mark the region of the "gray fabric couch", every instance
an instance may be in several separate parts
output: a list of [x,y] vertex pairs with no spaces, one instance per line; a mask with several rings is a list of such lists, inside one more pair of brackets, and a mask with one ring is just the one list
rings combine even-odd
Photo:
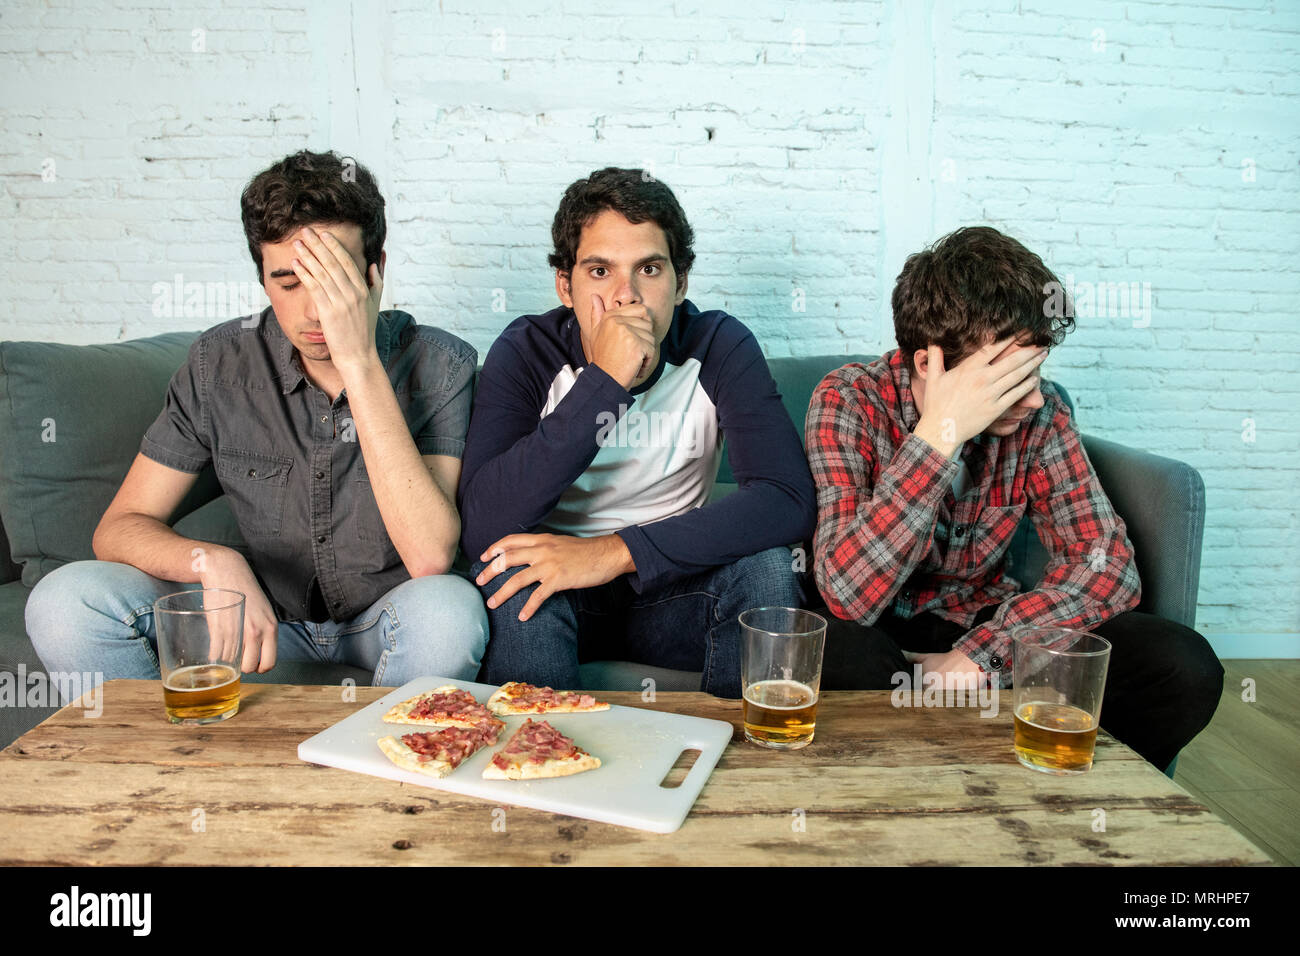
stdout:
[[[25,630],[23,611],[30,590],[44,574],[69,561],[92,558],[91,534],[138,450],[140,438],[160,409],[170,376],[180,366],[196,333],[186,332],[103,346],[0,342],[0,678],[19,690],[23,702],[0,705],[0,746],[4,746],[48,716],[55,708],[39,705],[44,672]],[[1128,525],[1143,586],[1141,609],[1194,626],[1204,515],[1204,486],[1197,472],[1185,464],[1087,436],[1084,443],[1108,495]],[[243,544],[212,472],[207,472],[172,520],[177,531],[197,539],[239,546]],[[651,677],[659,690],[698,690],[699,675],[624,662],[588,662],[580,670],[585,689],[642,690],[644,680]],[[846,355],[771,360],[786,406],[801,433],[812,389],[826,373],[849,361],[868,361],[872,356]],[[370,672],[341,665],[288,662],[246,679],[294,683],[369,683]],[[1039,580],[1045,556],[1027,519],[1013,545],[1012,570],[1027,585]],[[735,489],[725,457],[715,498]]]

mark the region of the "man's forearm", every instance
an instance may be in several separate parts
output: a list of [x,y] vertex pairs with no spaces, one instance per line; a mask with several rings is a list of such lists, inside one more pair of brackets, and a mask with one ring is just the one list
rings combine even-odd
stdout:
[[1013,647],[1010,631],[1017,626],[1056,627],[1088,630],[1118,614],[1131,609],[1139,603],[1140,587],[1135,568],[1129,563],[1115,573],[1099,577],[1098,581],[1086,586],[1049,568],[1048,575],[1037,588],[1017,595],[1002,604],[992,619],[968,632],[955,646],[985,670],[997,670],[995,658],[1010,661]]
[[459,489],[466,552],[473,557],[506,534],[531,532],[551,512],[564,492],[584,473],[601,448],[597,438],[604,413],[620,417],[636,399],[597,366],[588,366],[552,412],[539,420],[537,411],[518,404],[493,403],[494,393],[501,390],[486,373],[479,378],[479,390],[466,447],[463,477]]
[[373,492],[386,529],[411,577],[445,573],[453,563],[461,525],[454,501],[455,489],[443,489],[434,478],[415,445],[384,368],[378,362],[343,374],[349,405]]
[[181,583],[201,583],[206,557],[217,550],[228,550],[222,546],[187,538],[178,534],[160,520],[144,514],[126,513],[105,517],[95,532],[92,546],[97,559],[131,565],[159,579]]

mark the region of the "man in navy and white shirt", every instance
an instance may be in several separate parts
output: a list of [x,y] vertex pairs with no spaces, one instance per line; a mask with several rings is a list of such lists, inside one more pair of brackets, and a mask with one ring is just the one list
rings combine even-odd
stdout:
[[[622,660],[703,672],[702,689],[721,696],[740,697],[739,612],[758,606],[797,606],[800,595],[787,545],[806,539],[815,524],[815,490],[802,448],[755,337],[736,319],[720,311],[702,312],[685,299],[693,233],[670,188],[639,170],[608,168],[569,186],[552,226],[556,288],[562,308],[516,319],[493,344],[479,378],[459,489],[463,545],[486,599],[492,631],[480,678],[492,684],[516,680],[562,688],[578,687],[580,659]],[[738,491],[710,505],[724,438]]]

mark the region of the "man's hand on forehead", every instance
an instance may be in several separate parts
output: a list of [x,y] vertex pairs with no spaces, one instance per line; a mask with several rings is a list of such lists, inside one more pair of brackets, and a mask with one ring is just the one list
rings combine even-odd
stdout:
[[945,368],[942,349],[936,344],[929,345],[921,395],[921,416],[913,432],[945,456],[951,456],[962,443],[990,426],[1018,402],[1028,397],[1038,386],[1040,379],[1037,369],[1047,354],[1044,348],[1019,345],[1013,336],[988,343],[950,369]]
[[321,331],[329,348],[331,362],[342,372],[347,367],[369,364],[378,359],[375,350],[375,331],[383,285],[377,264],[372,263],[364,277],[349,252],[331,231],[305,226],[294,241],[293,270],[312,298]]
[[[309,225],[303,227],[295,234],[295,250],[304,263],[318,268],[313,273],[314,277],[320,274],[332,280],[336,289],[346,289],[348,285],[363,291],[368,291],[370,285],[350,252],[327,226],[318,231]],[[307,248],[298,248],[300,243]]]
[[976,354],[987,355],[986,362],[990,364],[994,364],[1018,353],[1027,351],[1035,353],[1043,349],[1022,338],[1015,336],[1009,336],[1002,339],[991,341]]

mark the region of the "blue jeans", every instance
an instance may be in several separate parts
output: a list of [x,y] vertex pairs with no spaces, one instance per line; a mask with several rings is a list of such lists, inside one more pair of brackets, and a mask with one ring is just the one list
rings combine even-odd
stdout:
[[[559,592],[548,598],[526,623],[517,617],[537,585],[524,587],[498,608],[488,610],[492,636],[483,660],[482,681],[494,684],[515,680],[561,688],[579,688],[579,661],[620,660],[680,670],[702,671],[701,689],[718,697],[741,697],[739,613],[758,606],[798,606],[800,594],[788,548],[774,548],[664,586],[653,593],[637,594],[624,576],[594,588]],[[482,587],[484,599],[493,595],[519,567],[499,574]],[[475,577],[488,565],[480,561],[473,565],[471,577]]]
[[[391,590],[361,614],[346,622],[279,622],[277,634],[277,661],[315,661],[346,664],[372,669],[374,686],[399,686],[419,676],[434,675],[463,680],[475,679],[487,640],[487,620],[482,601],[472,583],[452,574],[411,579]],[[29,597],[25,610],[27,631],[47,671],[102,673],[104,680],[120,678],[159,679],[160,673],[152,602],[163,595],[200,586],[159,580],[127,564],[82,560],[60,567],[43,578]]]

